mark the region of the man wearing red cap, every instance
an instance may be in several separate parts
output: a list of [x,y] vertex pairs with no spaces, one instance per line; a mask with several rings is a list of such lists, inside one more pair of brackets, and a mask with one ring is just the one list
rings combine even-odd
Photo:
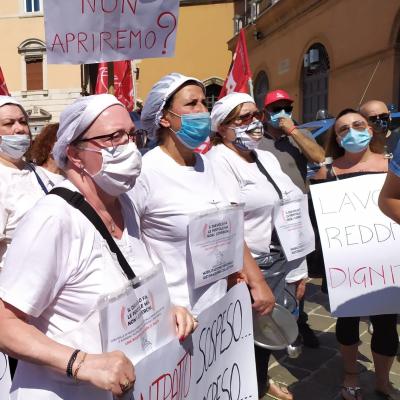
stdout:
[[[307,162],[320,163],[324,161],[325,155],[324,150],[316,143],[311,134],[307,131],[298,129],[292,119],[292,106],[293,100],[285,90],[275,90],[267,93],[265,100],[265,108],[266,122],[264,132],[264,136],[258,148],[269,151],[278,159],[282,169],[303,192],[306,193]],[[318,339],[307,323],[308,316],[304,311],[304,296],[299,306],[299,312],[298,325],[303,344],[309,347],[318,347],[319,343]]]

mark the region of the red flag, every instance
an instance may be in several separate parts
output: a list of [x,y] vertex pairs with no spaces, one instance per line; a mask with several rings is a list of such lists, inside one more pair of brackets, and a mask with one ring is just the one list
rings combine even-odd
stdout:
[[[133,111],[134,105],[132,76],[131,65],[130,61],[116,61],[114,64],[114,94],[121,103],[125,105],[128,111]],[[108,93],[108,69],[106,61],[101,63],[99,63],[97,80],[95,90],[95,94]]]
[[238,40],[235,51],[229,71],[228,75],[225,81],[220,93],[219,98],[221,98],[228,94],[232,92],[238,92],[249,93],[249,81],[252,77],[249,62],[246,43],[245,34],[243,29],[240,29]]
[[211,142],[209,137],[207,137],[207,138],[201,145],[197,147],[194,151],[195,152],[202,154],[206,154],[211,148],[212,147]]
[[4,76],[2,72],[1,67],[0,68],[0,95],[5,95],[10,96],[10,93],[9,93],[6,85]]

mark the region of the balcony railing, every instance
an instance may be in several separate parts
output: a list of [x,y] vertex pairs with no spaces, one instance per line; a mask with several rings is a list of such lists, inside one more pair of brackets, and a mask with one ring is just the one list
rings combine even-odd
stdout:
[[259,15],[272,6],[280,0],[247,0],[244,4],[244,13],[235,15],[234,20],[234,31],[236,35],[242,27],[246,26],[255,22]]

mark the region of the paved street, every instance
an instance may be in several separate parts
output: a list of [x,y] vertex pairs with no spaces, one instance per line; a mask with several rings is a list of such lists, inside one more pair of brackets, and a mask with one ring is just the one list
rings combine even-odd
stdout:
[[[329,305],[328,296],[320,292],[320,280],[314,279],[308,283],[307,292],[306,310],[309,316],[309,323],[318,335],[321,345],[318,349],[303,348],[302,354],[296,359],[290,359],[284,351],[274,353],[274,357],[271,357],[270,366],[270,377],[276,381],[287,383],[296,400],[337,400],[341,399],[339,392],[342,380],[342,369],[340,356],[335,336],[335,318],[332,318],[329,312]],[[376,400],[380,399],[374,393],[374,378],[372,358],[370,347],[371,336],[368,332],[366,322],[361,322],[360,331],[361,343],[359,349],[359,365],[361,386],[363,390],[363,400]],[[400,387],[400,368],[399,361],[395,360],[391,373],[391,380],[395,387]],[[265,396],[263,400],[269,400],[270,396]]]

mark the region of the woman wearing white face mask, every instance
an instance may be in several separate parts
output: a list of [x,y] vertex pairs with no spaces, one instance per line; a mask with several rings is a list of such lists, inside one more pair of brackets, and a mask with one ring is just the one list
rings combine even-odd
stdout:
[[11,97],[7,96],[0,96],[0,271],[3,266],[5,255],[10,244],[16,227],[18,223],[29,209],[34,205],[36,201],[45,195],[46,191],[50,190],[55,183],[63,179],[57,175],[45,172],[42,168],[36,168],[24,161],[23,157],[31,145],[31,136],[28,123],[28,116],[20,103]]
[[[126,109],[114,96],[105,94],[81,98],[66,108],[61,115],[58,139],[53,150],[54,158],[67,177],[47,196],[39,201],[20,223],[10,247],[0,279],[0,350],[20,359],[11,390],[11,399],[26,400],[36,398],[46,400],[67,399],[82,400],[90,399],[109,400],[126,392],[134,385],[135,374],[133,364],[121,351],[102,353],[101,319],[97,307],[100,297],[124,289],[133,275],[144,276],[154,268],[142,243],[131,203],[125,192],[132,188],[141,170],[141,157],[134,142],[134,126]],[[173,313],[177,324],[177,335],[184,338],[194,329],[196,322],[186,310],[176,306]],[[86,207],[92,214],[83,213],[81,206]]]
[[[207,154],[207,158],[211,161],[216,175],[220,181],[225,181],[232,197],[238,202],[245,203],[244,216],[245,240],[253,256],[262,268],[267,256],[272,254],[270,249],[272,232],[274,227],[273,218],[274,209],[279,201],[281,192],[285,200],[303,195],[301,191],[282,170],[277,159],[270,152],[258,150],[258,145],[263,135],[263,113],[258,110],[253,98],[247,94],[241,93],[231,93],[219,100],[214,106],[211,113],[212,129],[215,135],[212,141],[213,147]],[[267,393],[277,399],[293,399],[291,395],[286,388],[279,386],[266,378],[270,351],[256,346],[255,350],[259,393],[260,398]],[[307,274],[307,268],[304,257],[285,263],[285,270],[286,280],[291,286],[293,295],[299,301],[304,293]],[[269,174],[273,183],[264,174],[260,168],[264,168]],[[274,253],[273,257],[280,257],[284,259],[283,254]]]
[[[207,158],[193,151],[210,135],[210,117],[205,104],[205,88],[199,79],[173,73],[164,77],[154,85],[144,105],[141,116],[142,125],[152,140],[157,136],[159,145],[144,155],[142,173],[131,195],[141,223],[141,233],[153,260],[163,265],[172,300],[176,303],[190,308],[196,314],[215,302],[225,294],[227,285],[225,277],[215,282],[195,289],[191,277],[193,271],[191,254],[188,249],[189,245],[189,219],[192,214],[202,212],[207,213],[229,204],[229,198],[225,196],[225,182],[217,182]],[[254,299],[253,307],[264,315],[272,310],[274,299],[270,290],[264,281],[261,273],[245,245],[244,254],[244,270],[248,277],[250,289]]]

